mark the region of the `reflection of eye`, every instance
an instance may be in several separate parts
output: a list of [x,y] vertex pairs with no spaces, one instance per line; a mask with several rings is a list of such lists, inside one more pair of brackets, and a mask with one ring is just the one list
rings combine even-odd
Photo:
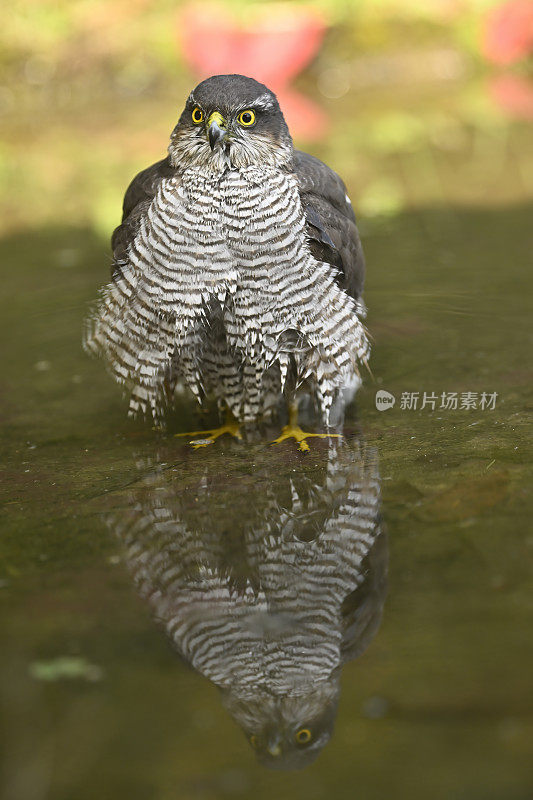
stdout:
[[312,737],[311,731],[308,729],[300,729],[296,734],[296,741],[300,744],[306,744],[310,742]]
[[259,739],[256,735],[252,735],[250,738],[250,743],[253,748],[256,749],[259,747]]
[[239,123],[243,126],[248,127],[252,126],[255,123],[256,117],[255,113],[251,110],[245,110],[240,113],[237,118]]
[[200,124],[203,120],[204,116],[202,111],[199,107],[195,107],[192,112],[192,120],[194,124]]

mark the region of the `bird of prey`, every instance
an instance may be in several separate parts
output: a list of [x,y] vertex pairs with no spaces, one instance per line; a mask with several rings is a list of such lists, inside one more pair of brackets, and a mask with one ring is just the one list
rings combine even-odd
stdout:
[[299,474],[280,466],[274,450],[255,475],[242,499],[242,463],[221,478],[219,464],[206,465],[203,476],[156,464],[137,484],[125,506],[108,516],[108,524],[125,547],[126,561],[141,596],[147,600],[158,622],[163,626],[181,657],[220,689],[223,704],[245,734],[259,761],[268,767],[290,769],[303,767],[313,761],[331,738],[336,718],[342,665],[364,653],[379,628],[386,594],[388,559],[386,537],[381,527],[379,503],[380,486],[376,455],[372,450],[334,443],[314,471]]
[[[366,309],[361,298],[365,266],[354,214],[342,179],[321,161],[295,148],[275,94],[262,84],[242,75],[218,75],[203,81],[191,92],[171,136],[167,157],[137,174],[125,193],[122,222],[113,233],[112,281],[103,290],[86,328],[85,347],[103,356],[112,375],[130,391],[130,414],[143,413],[159,420],[177,388],[186,385],[201,403],[212,395],[237,423],[253,423],[273,415],[283,395],[293,413],[300,393],[310,395],[324,425],[329,428],[345,393],[359,384],[359,364],[367,361],[370,347],[362,321]],[[292,415],[279,441],[292,435],[306,450],[305,435]],[[213,431],[204,444],[232,426]]]

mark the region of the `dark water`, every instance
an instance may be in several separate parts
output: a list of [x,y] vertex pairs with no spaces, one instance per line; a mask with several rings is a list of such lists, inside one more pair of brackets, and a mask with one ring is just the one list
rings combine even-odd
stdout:
[[[357,178],[373,170],[378,180],[361,197],[361,228],[369,267],[366,294],[373,345],[371,369],[348,416],[343,443],[312,441],[310,454],[300,454],[290,442],[275,448],[267,444],[279,431],[267,431],[264,440],[248,444],[225,440],[196,452],[172,433],[198,428],[195,409],[183,401],[164,433],[126,418],[126,404],[100,364],[87,359],[80,347],[86,306],[107,276],[109,248],[97,225],[73,227],[81,192],[73,192],[74,212],[65,204],[66,224],[31,225],[0,240],[2,270],[2,533],[0,538],[2,795],[7,800],[210,800],[214,798],[434,798],[438,800],[525,800],[533,795],[532,614],[530,579],[533,559],[530,432],[531,205],[524,204],[526,173],[531,164],[523,125],[477,128],[471,120],[486,113],[467,91],[457,104],[468,121],[463,130],[451,111],[442,128],[443,96],[433,102],[446,147],[439,154],[407,139],[417,128],[415,107],[372,121],[374,94],[352,108],[349,126],[338,123],[322,156],[342,171],[357,201],[353,149],[358,151]],[[275,772],[259,761],[299,767],[319,753],[315,762],[299,772]],[[395,405],[382,412],[375,407],[378,389],[394,395]],[[24,219],[23,199],[12,193],[14,219]],[[393,187],[402,185],[405,196],[399,207]],[[230,658],[217,645],[226,636]],[[101,151],[106,165],[118,156]],[[310,742],[296,739],[309,729]]]
[[[487,210],[429,209],[374,222],[367,228],[369,326],[375,338],[372,370],[347,421],[347,442],[334,448],[318,441],[306,456],[287,443],[277,448],[222,440],[211,448],[193,451],[182,440],[127,420],[121,396],[98,364],[86,359],[79,348],[81,321],[96,284],[93,265],[106,259],[106,244],[85,230],[59,229],[15,235],[2,241],[2,262],[13,265],[5,274],[3,416],[4,522],[1,542],[3,791],[7,800],[111,798],[346,797],[527,798],[531,793],[531,596],[528,591],[533,545],[526,491],[531,481],[526,419],[530,376],[527,370],[530,207],[509,206]],[[254,733],[262,757],[268,736],[295,723],[320,740],[317,762],[300,772],[272,772],[259,764],[247,739]],[[207,667],[182,633],[205,616],[215,642],[226,624],[237,626],[235,660],[247,658],[248,667],[234,670],[238,697],[229,697],[230,666],[210,656]],[[442,392],[477,393],[497,394],[495,408],[439,409]],[[401,409],[402,392],[437,394],[436,408]],[[196,427],[194,411],[185,405],[170,422],[171,431]],[[328,698],[314,698],[312,712],[305,706],[319,681],[330,669]],[[393,409],[378,412],[373,401],[378,388],[396,396]],[[224,584],[219,606],[201,584],[210,578]],[[306,748],[283,740],[285,762]],[[287,712],[279,697],[288,691],[296,696]],[[163,628],[177,624],[173,647]],[[280,673],[276,652],[290,664]],[[246,590],[256,598],[243,612]],[[380,485],[382,523],[375,505]]]

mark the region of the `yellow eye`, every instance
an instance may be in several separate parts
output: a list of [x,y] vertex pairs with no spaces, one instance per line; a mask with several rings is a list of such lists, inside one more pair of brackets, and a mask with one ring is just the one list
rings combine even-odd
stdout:
[[250,738],[250,742],[251,746],[255,749],[257,749],[259,745],[259,739],[256,735],[252,735]]
[[203,111],[198,107],[195,107],[192,112],[192,120],[194,124],[199,124],[203,121],[204,117]]
[[244,110],[238,115],[237,119],[240,124],[245,127],[249,127],[253,125],[256,120],[256,116],[253,110]]
[[296,734],[296,741],[300,744],[306,744],[310,742],[312,737],[311,731],[308,729],[300,729]]

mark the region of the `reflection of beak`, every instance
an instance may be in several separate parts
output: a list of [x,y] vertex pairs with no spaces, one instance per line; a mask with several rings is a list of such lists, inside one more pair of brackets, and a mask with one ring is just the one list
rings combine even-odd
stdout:
[[270,740],[268,743],[267,749],[270,755],[274,757],[279,757],[281,754],[280,738],[275,738],[277,739]]
[[213,112],[208,119],[207,124],[207,132],[210,146],[213,151],[216,145],[216,144],[224,138],[226,134],[226,122],[219,112]]

